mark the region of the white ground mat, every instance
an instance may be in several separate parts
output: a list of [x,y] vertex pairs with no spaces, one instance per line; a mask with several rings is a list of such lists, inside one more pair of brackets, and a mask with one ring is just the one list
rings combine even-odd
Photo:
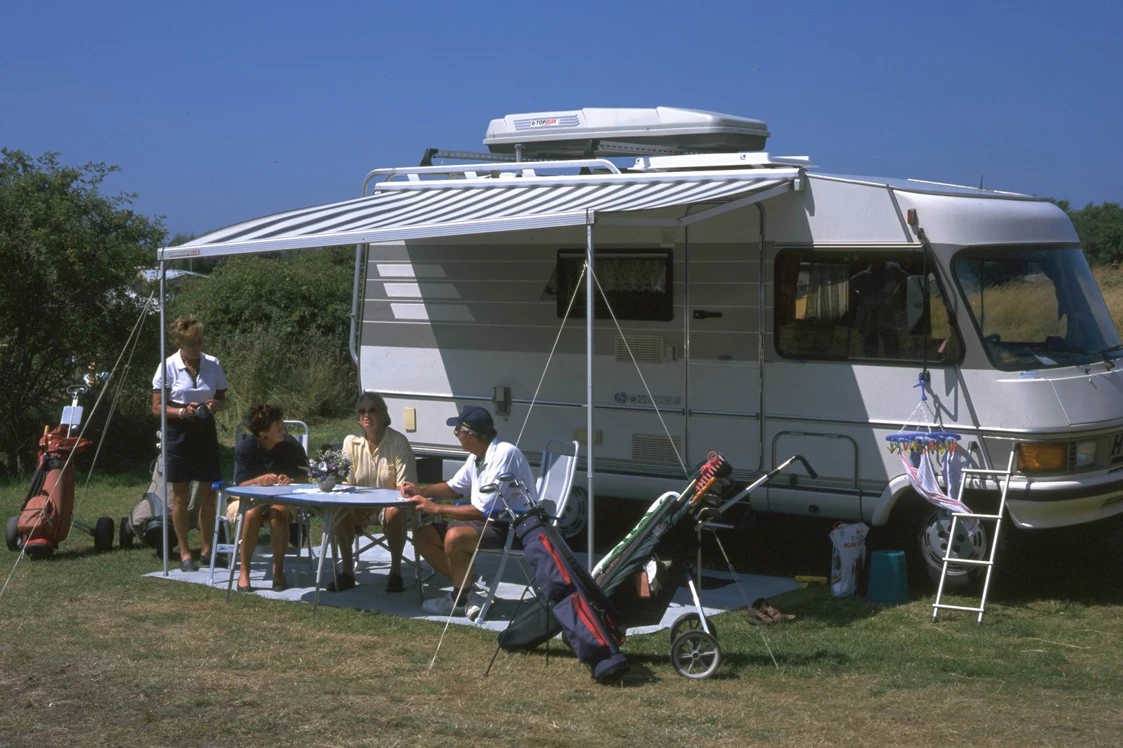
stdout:
[[[320,591],[319,604],[323,606],[345,607],[403,617],[445,622],[445,616],[428,616],[421,610],[414,571],[408,563],[403,563],[404,592],[386,593],[385,587],[390,555],[382,547],[376,547],[361,554],[356,575],[357,587],[338,593]],[[729,573],[706,571],[707,582],[701,592],[701,601],[708,616],[745,606],[757,598],[766,598],[800,587],[792,578],[742,574],[737,577],[745,597],[733,581],[718,587],[713,585],[733,579]],[[309,562],[306,552],[298,561],[291,549],[286,559],[285,573],[289,588],[280,592],[271,591],[271,562],[267,542],[262,542],[256,550],[251,568],[252,593],[231,592],[231,604],[236,604],[239,597],[252,594],[271,599],[311,603],[314,595],[315,564]],[[519,609],[519,601],[528,580],[520,558],[508,561],[496,600],[488,614],[488,621],[478,624],[495,631],[504,630]],[[694,608],[689,589],[684,586],[677,594],[659,625],[634,628],[628,633],[648,633],[669,627],[679,616]],[[425,597],[432,597],[445,594],[452,588],[450,583],[422,561]],[[166,578],[172,581],[211,585],[209,568],[190,573],[180,572],[176,562]],[[477,558],[476,573],[490,579],[498,568],[499,556],[487,554]],[[213,585],[217,593],[225,594],[229,571],[216,566]],[[332,579],[330,557],[325,560],[324,576],[325,584]],[[478,625],[464,617],[454,617],[451,622],[466,625]],[[405,551],[405,559],[413,559],[412,549],[408,544]],[[145,576],[165,579],[161,570]],[[582,560],[586,557],[581,552],[577,557]]]

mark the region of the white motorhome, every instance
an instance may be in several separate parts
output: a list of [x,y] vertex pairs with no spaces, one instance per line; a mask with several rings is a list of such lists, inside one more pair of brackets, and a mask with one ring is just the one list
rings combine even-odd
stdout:
[[[796,453],[808,456],[819,477],[787,477],[753,496],[753,510],[907,525],[919,542],[908,553],[938,574],[949,518],[915,496],[884,438],[907,427],[937,424],[958,433],[975,466],[1005,468],[1012,450],[1018,455],[1007,508],[1018,528],[1039,529],[1098,522],[1123,514],[1123,377],[1121,341],[1064,211],[1037,197],[929,182],[817,173],[805,158],[772,158],[762,150],[769,131],[758,121],[690,109],[584,109],[510,116],[492,121],[485,139],[491,154],[428,154],[424,166],[371,171],[359,200],[247,222],[164,252],[164,260],[196,245],[206,254],[357,242],[354,349],[363,389],[380,391],[419,455],[453,466],[463,459],[444,420],[466,404],[484,404],[496,414],[499,432],[533,457],[551,437],[577,438],[593,454],[596,494],[649,499],[681,485],[688,467],[719,450],[745,481]],[[994,480],[971,483],[964,499],[977,511],[995,507],[999,487]],[[980,557],[988,545],[985,529],[951,540],[958,557]],[[589,333],[582,270],[589,252],[599,287]],[[918,412],[920,373],[928,371],[931,413]],[[469,163],[428,165],[441,155]],[[589,439],[589,400],[596,419]]]

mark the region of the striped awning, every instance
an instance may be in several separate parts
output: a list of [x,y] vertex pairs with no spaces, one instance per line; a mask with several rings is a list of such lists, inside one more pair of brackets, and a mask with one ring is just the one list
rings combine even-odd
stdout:
[[799,175],[798,169],[743,170],[681,173],[586,175],[582,176],[387,182],[379,184],[372,195],[346,201],[285,212],[237,224],[205,235],[183,245],[159,249],[157,259],[165,260],[427,238],[452,235],[497,232],[584,224],[599,215],[625,213],[700,203],[721,202],[758,194],[762,198],[795,183]]

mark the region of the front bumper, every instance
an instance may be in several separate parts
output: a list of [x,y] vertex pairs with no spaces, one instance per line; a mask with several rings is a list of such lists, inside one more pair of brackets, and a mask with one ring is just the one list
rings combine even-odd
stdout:
[[[1082,476],[1078,479],[1012,477],[1007,498],[1007,507],[1016,527],[1033,530],[1059,528],[1096,522],[1123,514],[1123,469],[1098,475]],[[991,479],[986,482],[985,490],[997,492],[1001,490],[1001,482]]]

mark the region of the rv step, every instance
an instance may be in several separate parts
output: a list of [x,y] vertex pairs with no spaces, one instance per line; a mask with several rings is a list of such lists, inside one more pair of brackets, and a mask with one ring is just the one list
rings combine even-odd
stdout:
[[934,609],[956,610],[979,613],[981,617],[984,607],[979,607],[961,606],[941,603],[941,604],[933,604]]

